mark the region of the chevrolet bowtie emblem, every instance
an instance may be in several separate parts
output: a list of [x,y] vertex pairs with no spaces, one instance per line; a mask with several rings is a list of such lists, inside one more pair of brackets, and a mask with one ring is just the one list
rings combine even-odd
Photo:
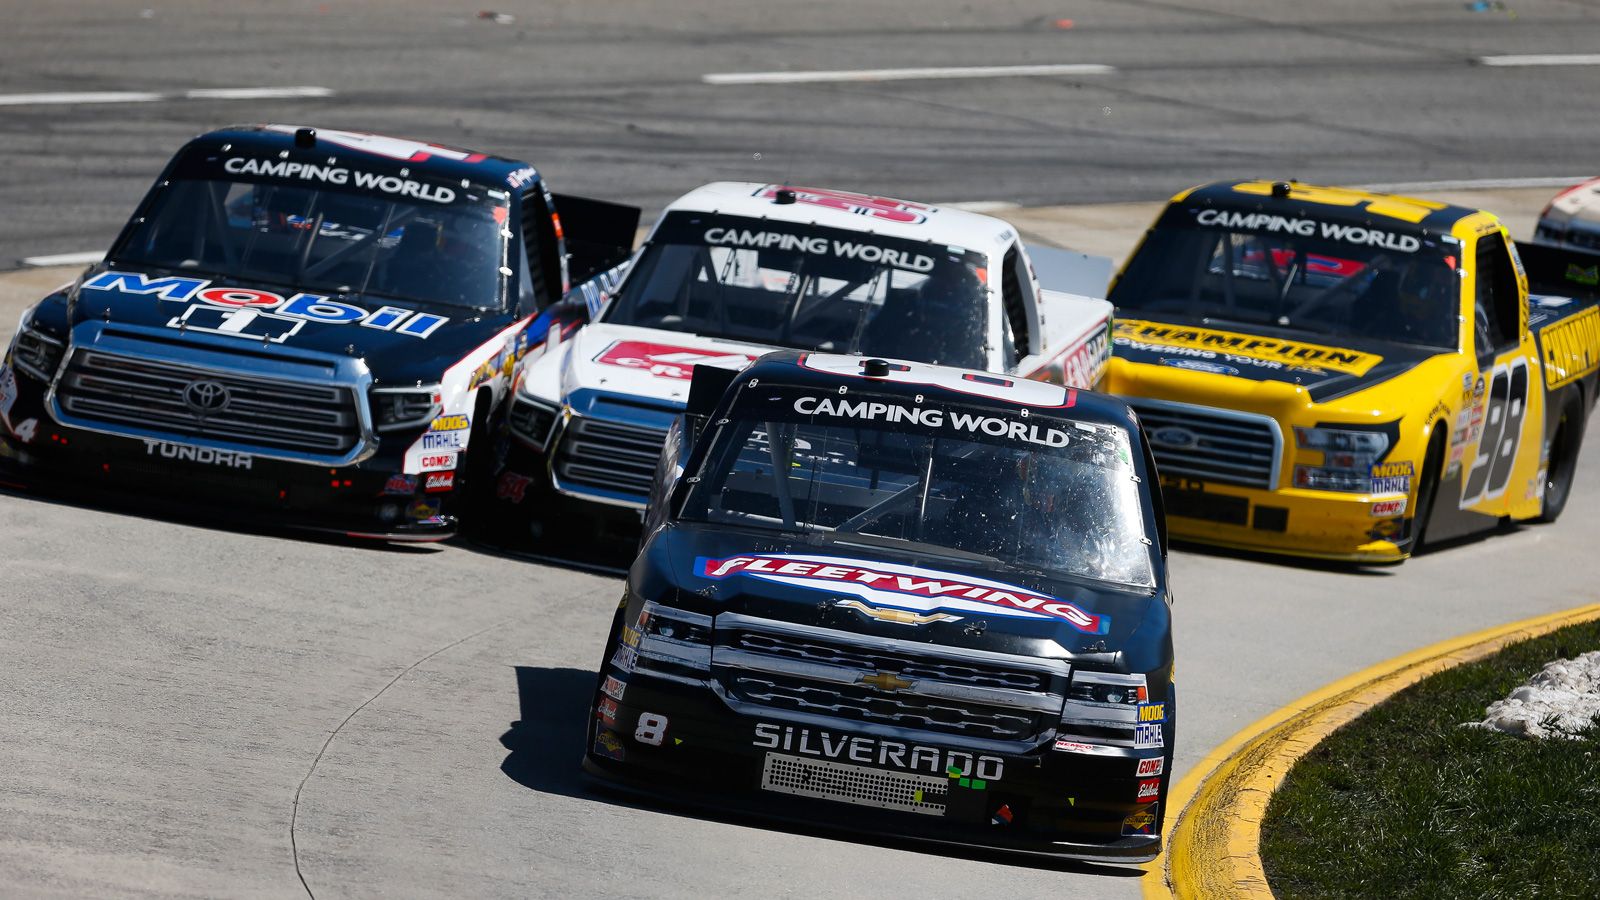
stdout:
[[959,621],[961,617],[941,612],[922,614],[904,610],[875,608],[857,600],[837,601],[836,606],[852,610],[875,620],[908,625],[922,625],[942,621]]
[[891,692],[906,689],[914,685],[914,681],[902,678],[897,673],[880,671],[872,675],[859,678],[857,683],[867,685],[886,692]]

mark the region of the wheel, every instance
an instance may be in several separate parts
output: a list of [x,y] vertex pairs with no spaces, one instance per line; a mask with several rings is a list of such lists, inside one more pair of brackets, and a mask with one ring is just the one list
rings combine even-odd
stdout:
[[1429,446],[1418,487],[1417,502],[1413,517],[1414,537],[1410,552],[1414,553],[1424,548],[1425,534],[1442,476],[1445,445],[1445,429],[1447,425],[1441,422],[1435,425],[1435,435]]
[[1541,511],[1534,521],[1544,523],[1554,522],[1561,514],[1570,496],[1585,424],[1581,399],[1571,394],[1563,404],[1558,425],[1549,450]]

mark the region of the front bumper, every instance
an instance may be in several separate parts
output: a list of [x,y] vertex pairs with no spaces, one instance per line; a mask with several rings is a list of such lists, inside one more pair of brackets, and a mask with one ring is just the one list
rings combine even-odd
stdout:
[[[837,729],[786,721],[778,714],[755,716],[734,713],[707,683],[690,683],[637,671],[627,674],[621,701],[597,692],[591,736],[584,760],[584,770],[626,789],[756,817],[806,823],[827,828],[1087,860],[1133,863],[1153,859],[1161,849],[1159,803],[1135,801],[1139,788],[1136,751],[1104,748],[1105,756],[1052,751],[1050,741],[1028,753],[1000,754],[963,748],[958,737],[908,739],[904,766],[887,764],[885,742],[852,728],[849,721],[839,719]],[[617,677],[621,671],[608,665],[606,673]]]
[[225,515],[235,525],[238,512],[248,512],[253,523],[315,530],[371,539],[426,542],[448,539],[456,533],[454,475],[450,474],[451,491],[427,491],[428,475],[402,476],[399,455],[376,454],[350,466],[330,467],[290,462],[176,443],[120,436],[65,426],[50,416],[45,400],[47,385],[24,373],[16,372],[16,393],[5,422],[0,424],[0,454],[14,482],[90,500],[113,499],[147,507]]
[[1409,499],[1402,515],[1386,514],[1400,495],[1373,496],[1297,489],[1264,490],[1181,478],[1163,478],[1163,498],[1170,537],[1175,539],[1242,550],[1365,563],[1398,563],[1410,556],[1413,546],[1414,525]]

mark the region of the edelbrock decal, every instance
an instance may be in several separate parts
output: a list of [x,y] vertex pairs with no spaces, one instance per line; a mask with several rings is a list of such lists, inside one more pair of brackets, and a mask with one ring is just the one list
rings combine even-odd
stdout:
[[1090,613],[1068,601],[1011,584],[908,565],[819,556],[755,554],[722,558],[698,557],[694,571],[703,577],[716,580],[744,576],[810,590],[853,594],[874,605],[925,613],[944,611],[1062,620],[1084,634],[1107,634],[1110,617]]
[[[154,296],[160,300],[181,303],[202,302],[168,322],[169,327],[204,331],[256,340],[269,339],[279,343],[293,335],[304,322],[334,325],[359,325],[425,340],[450,319],[391,305],[371,310],[333,300],[327,296],[301,292],[288,297],[265,290],[228,286],[210,287],[212,280],[179,276],[149,276],[138,272],[107,270],[82,283],[82,289]],[[197,319],[193,310],[205,311]]]

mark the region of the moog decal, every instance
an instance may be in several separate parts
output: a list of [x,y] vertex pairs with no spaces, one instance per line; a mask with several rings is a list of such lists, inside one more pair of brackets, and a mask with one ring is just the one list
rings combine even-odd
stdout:
[[721,558],[697,557],[695,573],[712,580],[744,576],[811,590],[854,594],[874,605],[918,612],[952,611],[1062,620],[1086,634],[1107,634],[1110,617],[1090,613],[1068,601],[1009,584],[912,566],[841,558],[788,555],[753,555]]

